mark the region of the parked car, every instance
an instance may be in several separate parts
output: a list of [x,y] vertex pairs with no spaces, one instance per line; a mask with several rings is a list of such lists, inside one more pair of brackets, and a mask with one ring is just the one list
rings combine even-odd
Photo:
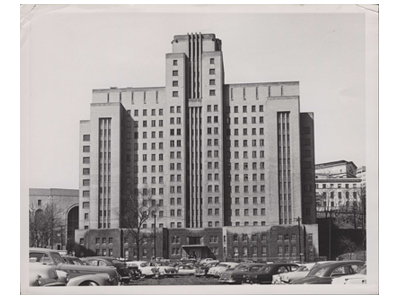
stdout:
[[59,280],[59,278],[57,274],[57,271],[52,266],[46,265],[39,263],[34,262],[30,262],[29,267],[29,285],[32,286],[65,286],[66,282],[62,280]]
[[182,265],[177,268],[177,275],[194,275],[195,271],[195,267],[191,265]]
[[248,275],[256,272],[265,266],[265,263],[248,263],[247,266],[242,267],[237,269],[232,272],[231,277],[228,283],[241,284],[243,281]]
[[298,269],[299,265],[292,263],[276,263],[272,264],[266,264],[261,268],[254,271],[247,272],[245,277],[243,275],[243,283],[256,284],[271,284],[276,282],[280,276],[280,274],[285,273],[292,272]]
[[142,272],[141,272],[137,263],[137,261],[123,261],[123,262],[125,266],[129,271],[130,273],[131,279],[135,280],[141,278],[142,276]]
[[[70,280],[75,277],[83,275],[95,274],[100,273],[109,273],[109,280],[108,285],[118,285],[119,281],[119,276],[115,268],[105,267],[98,267],[83,265],[67,264],[56,250],[54,250],[43,248],[29,248],[29,254],[30,260],[35,260],[40,263],[48,265],[54,268],[58,272],[62,271],[67,272]],[[60,277],[62,276],[58,275]]]
[[171,266],[167,263],[163,262],[157,262],[155,265],[158,269],[159,274],[163,276],[173,276],[177,274],[178,272],[179,271],[175,268]]
[[211,267],[206,275],[207,276],[213,276],[219,278],[221,274],[229,269],[231,269],[236,267],[240,264],[239,263],[233,262],[222,262],[217,265],[213,267]]
[[363,266],[365,262],[355,260],[353,261],[340,261],[328,262],[316,265],[304,278],[298,279],[291,282],[293,284],[331,284],[333,279],[336,278],[347,275],[356,274],[359,268]]
[[218,261],[212,258],[206,258],[201,260],[200,261],[200,265],[207,264],[211,262]]
[[213,261],[215,262],[211,262],[204,265],[202,265],[196,268],[194,276],[207,276],[208,273],[210,269],[211,268],[216,266],[220,263],[217,261]]
[[285,284],[287,284],[293,281],[294,280],[299,279],[305,277],[316,264],[317,263],[309,263],[301,265],[300,265],[298,269],[292,272],[285,273],[281,273],[279,278],[278,283]]
[[83,259],[84,261],[88,262],[91,266],[102,267],[110,267],[115,268],[119,276],[119,279],[120,283],[129,283],[131,278],[130,273],[128,269],[123,262],[113,257],[99,256],[96,256],[92,257],[87,257]]
[[248,270],[248,268],[254,265],[254,263],[242,263],[240,264],[239,264],[233,268],[229,268],[222,272],[219,278],[219,282],[222,283],[236,283],[236,282],[232,277],[234,272],[240,272]]
[[338,278],[334,278],[332,281],[332,284],[342,285],[355,284],[367,284],[367,267],[365,264],[364,266],[360,268],[356,274],[350,275],[342,276]]

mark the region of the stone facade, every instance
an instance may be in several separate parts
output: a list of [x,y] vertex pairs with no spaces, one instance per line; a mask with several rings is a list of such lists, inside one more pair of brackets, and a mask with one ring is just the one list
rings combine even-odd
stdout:
[[[314,175],[311,167],[314,163],[314,131],[313,113],[300,113],[300,103],[299,82],[270,82],[235,84],[226,84],[221,42],[214,34],[190,34],[175,36],[172,42],[172,53],[166,54],[166,87],[136,88],[115,88],[93,90],[90,120],[80,121],[80,205],[79,230],[121,229],[120,216],[124,209],[124,197],[130,190],[136,193],[144,188],[150,190],[152,202],[157,205],[157,229],[168,229],[165,234],[169,236],[174,230],[216,232],[235,227],[251,231],[251,227],[282,225],[289,226],[296,225],[296,219],[300,217],[302,224],[315,224]],[[203,240],[204,246],[192,251],[212,252],[216,256],[224,256],[224,239],[213,238],[212,245]],[[186,255],[195,247],[190,244],[178,251],[168,238],[167,255]],[[150,229],[154,222],[150,219],[143,225],[143,229]]]

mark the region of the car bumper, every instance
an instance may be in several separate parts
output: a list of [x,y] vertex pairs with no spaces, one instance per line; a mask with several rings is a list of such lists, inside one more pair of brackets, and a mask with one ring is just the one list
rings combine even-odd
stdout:
[[67,285],[63,282],[62,282],[56,281],[58,282],[52,282],[44,284],[43,286],[49,287],[50,286],[65,286]]

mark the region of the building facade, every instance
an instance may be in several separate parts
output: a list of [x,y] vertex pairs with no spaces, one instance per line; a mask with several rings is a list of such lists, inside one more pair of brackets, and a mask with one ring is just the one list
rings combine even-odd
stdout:
[[[222,43],[214,34],[189,34],[175,36],[172,42],[172,53],[166,54],[166,87],[136,88],[116,88],[93,90],[90,120],[80,121],[80,140],[79,233],[75,239],[77,244],[96,252],[96,242],[85,240],[86,233],[100,231],[117,232],[112,239],[118,238],[121,246],[118,230],[122,227],[121,216],[124,210],[124,197],[129,191],[138,196],[144,188],[150,193],[152,203],[157,206],[157,225],[151,217],[143,226],[144,230],[156,227],[166,233],[181,230],[189,238],[193,232],[202,232],[203,236],[190,239],[204,246],[209,232],[214,230],[221,232],[219,246],[206,246],[214,252],[228,258],[228,235],[224,238],[223,231],[245,230],[249,233],[262,231],[268,227],[278,225],[282,228],[297,226],[297,217],[303,226],[316,227],[314,155],[314,125],[312,113],[300,113],[299,92],[299,82],[269,82],[238,84],[225,84]],[[176,252],[168,239],[166,256],[172,256]],[[191,247],[182,247],[187,255],[194,246],[190,242]],[[124,256],[126,252],[123,245],[117,250]],[[318,245],[316,233],[313,244]]]
[[317,211],[320,212],[338,210],[346,206],[351,206],[354,202],[359,203],[362,196],[362,179],[357,176],[358,168],[353,162],[350,162],[343,160],[315,165],[315,171],[316,197]]
[[[79,228],[78,218],[79,214],[79,191],[72,189],[61,189],[53,188],[49,189],[29,188],[29,196],[30,212],[36,214],[45,211],[47,206],[53,206],[54,216],[59,219],[57,222],[58,226],[54,230],[53,236],[46,246],[59,250],[66,250],[72,252],[74,248],[75,236],[75,230]],[[30,245],[33,246],[40,246],[38,245]]]

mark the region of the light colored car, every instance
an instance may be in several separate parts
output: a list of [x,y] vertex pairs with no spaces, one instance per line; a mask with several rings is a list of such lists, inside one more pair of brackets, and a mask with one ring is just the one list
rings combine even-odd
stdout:
[[67,281],[68,283],[68,276],[66,280],[62,280],[58,277],[57,272],[52,266],[45,265],[40,263],[38,263],[31,261],[29,265],[29,286],[65,286]]
[[171,266],[170,267],[168,263],[158,262],[155,264],[158,269],[159,274],[163,276],[173,276],[177,274],[178,273],[177,269]]
[[299,279],[304,277],[308,274],[312,267],[313,267],[317,264],[315,263],[309,263],[301,265],[300,266],[297,270],[296,270],[292,272],[284,273],[279,274],[279,278],[277,278],[276,284],[287,284],[293,281],[294,280]]
[[239,264],[240,263],[230,262],[222,262],[217,265],[217,266],[210,268],[206,276],[213,276],[218,278],[223,273],[228,269],[234,268],[238,266]]
[[178,266],[177,271],[178,271],[177,275],[194,275],[195,271],[196,270],[194,266],[190,265],[180,265],[182,266]]
[[108,273],[99,273],[95,274],[89,274],[78,276],[73,278],[68,282],[67,286],[103,286],[110,285],[110,277]]
[[58,274],[59,277],[62,277],[61,273],[66,271],[69,275],[69,280],[75,277],[83,275],[95,274],[100,273],[108,273],[110,280],[109,285],[118,285],[119,280],[119,276],[116,269],[111,267],[91,266],[87,265],[83,265],[67,264],[58,252],[54,250],[43,248],[29,248],[29,255],[30,261],[34,259],[38,262],[44,264],[48,265],[54,268]]
[[128,261],[130,262],[126,262],[127,267],[129,268],[134,265],[138,267],[139,270],[143,277],[152,277],[159,274],[158,268],[154,262],[142,261]]
[[367,284],[367,267],[365,264],[364,266],[360,268],[356,274],[344,276],[337,278],[332,279],[332,284],[340,285],[359,284]]

